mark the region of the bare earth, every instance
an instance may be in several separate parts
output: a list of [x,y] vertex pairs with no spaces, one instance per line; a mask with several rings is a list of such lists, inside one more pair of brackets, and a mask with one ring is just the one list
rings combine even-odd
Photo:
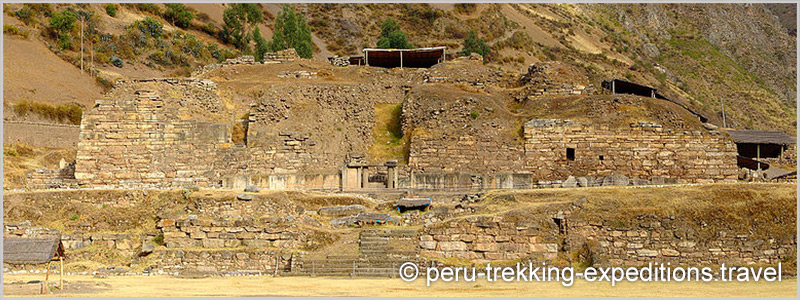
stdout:
[[[623,282],[613,287],[608,283],[591,283],[577,280],[572,287],[565,287],[557,282],[534,283],[516,282],[511,283],[478,281],[469,283],[462,282],[434,283],[431,287],[427,287],[423,278],[407,284],[399,278],[390,279],[311,278],[307,277],[218,277],[199,279],[186,279],[167,276],[137,276],[98,278],[86,275],[80,276],[65,276],[65,291],[54,290],[52,296],[138,296],[143,297],[158,296],[162,297],[191,296],[418,296],[467,296],[476,297],[499,296],[565,296],[569,297],[584,296],[644,296],[653,297],[676,296],[704,296],[795,297],[797,293],[797,278],[785,279],[780,282],[758,282],[738,283],[722,282],[700,283],[695,282],[671,283],[661,283]],[[19,284],[9,284],[16,281],[43,280],[43,275],[20,275],[4,274],[4,296],[31,296],[32,288],[22,289]]]

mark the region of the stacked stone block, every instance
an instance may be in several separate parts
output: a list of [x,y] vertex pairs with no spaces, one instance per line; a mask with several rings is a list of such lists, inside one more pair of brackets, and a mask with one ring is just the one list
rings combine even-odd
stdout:
[[558,249],[556,237],[546,235],[530,226],[504,221],[502,217],[488,217],[472,216],[460,221],[426,226],[420,238],[421,255],[430,258],[445,258],[452,257],[482,261],[493,261],[514,260],[529,257],[537,257],[541,259],[554,259],[557,255]]
[[551,119],[535,119],[526,123],[524,128],[526,169],[530,170],[535,177],[548,180],[563,179],[570,175],[581,176],[603,176],[611,174],[620,174],[633,178],[648,179],[654,177],[679,178],[689,182],[735,181],[737,175],[735,143],[726,135],[717,131],[675,131],[664,128],[658,124],[647,122],[631,123],[629,128],[612,129],[607,126],[598,126],[588,123]]

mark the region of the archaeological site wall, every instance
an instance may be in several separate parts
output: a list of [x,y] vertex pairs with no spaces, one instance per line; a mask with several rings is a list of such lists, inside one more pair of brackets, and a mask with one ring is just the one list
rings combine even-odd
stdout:
[[80,130],[80,127],[76,125],[45,123],[17,121],[3,121],[3,144],[23,143],[29,145],[56,148],[67,148],[77,146],[77,142]]
[[[673,131],[651,122],[639,122],[620,129],[586,123],[552,119],[534,119],[524,125],[524,142],[503,141],[487,138],[480,139],[473,136],[461,136],[454,140],[446,140],[439,137],[414,137],[410,148],[409,165],[411,172],[411,185],[428,188],[527,188],[561,186],[587,186],[603,184],[603,176],[622,175],[623,184],[660,184],[680,181],[693,182],[735,181],[737,174],[735,145],[726,134],[715,131]],[[570,177],[584,177],[586,184],[564,182]]]
[[[138,89],[134,81],[127,87],[134,91],[122,97],[99,99],[94,108],[86,112],[82,120],[75,174],[76,179],[88,185],[151,186],[169,186],[185,184],[194,184],[200,186],[214,186],[219,176],[214,170],[214,163],[220,159],[219,152],[229,147],[230,126],[186,119],[181,109],[172,107],[174,103],[167,103],[157,91]],[[206,81],[187,79],[183,80],[165,80],[166,84],[177,90],[187,90],[191,93],[211,88]]]
[[658,124],[647,122],[632,123],[629,128],[615,129],[588,123],[549,119],[534,119],[525,124],[525,147],[526,167],[536,178],[547,179],[561,179],[571,175],[578,176],[603,176],[611,174],[619,174],[634,178],[651,179],[656,177],[667,178],[677,178],[690,182],[709,182],[731,180],[736,180],[737,173],[735,145],[727,135],[716,131],[675,131],[667,129]]
[[546,220],[551,223],[514,220],[503,217],[486,217],[474,216],[456,222],[426,226],[419,235],[420,254],[433,259],[459,258],[483,261],[511,261],[523,258],[533,258],[542,261],[556,259],[560,253],[569,255],[583,251],[585,255],[593,256],[596,265],[637,266],[649,263],[670,263],[674,265],[707,265],[724,263],[728,265],[775,264],[795,255],[796,240],[790,239],[783,240],[747,234],[735,234],[724,231],[714,232],[714,238],[702,238],[683,221],[664,218],[646,217],[632,224],[619,225],[575,219],[559,219],[560,224]]

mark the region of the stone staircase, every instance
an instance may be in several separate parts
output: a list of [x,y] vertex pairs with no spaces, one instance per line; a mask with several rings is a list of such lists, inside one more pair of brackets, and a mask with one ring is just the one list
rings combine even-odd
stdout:
[[359,255],[329,255],[323,259],[305,259],[288,273],[283,275],[296,276],[338,276],[361,277],[395,277],[398,273],[398,269],[403,263],[417,260],[418,248],[418,233],[414,230],[384,229],[366,229],[360,232],[359,243]]

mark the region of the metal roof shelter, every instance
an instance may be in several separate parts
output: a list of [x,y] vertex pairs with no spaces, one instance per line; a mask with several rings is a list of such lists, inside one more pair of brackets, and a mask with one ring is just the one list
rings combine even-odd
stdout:
[[632,94],[647,97],[665,100],[680,106],[696,116],[703,122],[707,122],[708,118],[693,110],[683,104],[668,98],[658,92],[657,88],[652,87],[617,78],[613,78],[615,79],[603,81],[600,86],[609,90],[614,94]]
[[747,162],[741,158],[748,158],[757,162],[764,158],[773,158],[782,157],[787,145],[791,145],[796,143],[795,138],[781,131],[753,130],[726,130],[734,141],[740,158],[737,161],[739,166],[757,170],[766,170],[770,168],[767,164],[766,168],[762,163]]
[[795,138],[781,131],[755,130],[727,130],[727,131],[733,139],[735,143],[765,144],[788,145],[796,143]]
[[[60,275],[60,279],[63,275],[63,270],[64,248],[60,237],[38,238],[3,237],[3,263],[15,265],[28,265],[47,264],[46,271],[46,276],[44,286],[44,293],[48,292],[47,283],[49,279],[50,265],[51,261],[59,261],[61,270]],[[63,290],[63,277],[59,285]]]
[[362,50],[364,53],[364,61],[366,65],[390,68],[398,67],[423,68],[428,68],[445,60],[445,55],[446,47],[440,46],[436,47],[409,49],[388,49],[366,48]]

